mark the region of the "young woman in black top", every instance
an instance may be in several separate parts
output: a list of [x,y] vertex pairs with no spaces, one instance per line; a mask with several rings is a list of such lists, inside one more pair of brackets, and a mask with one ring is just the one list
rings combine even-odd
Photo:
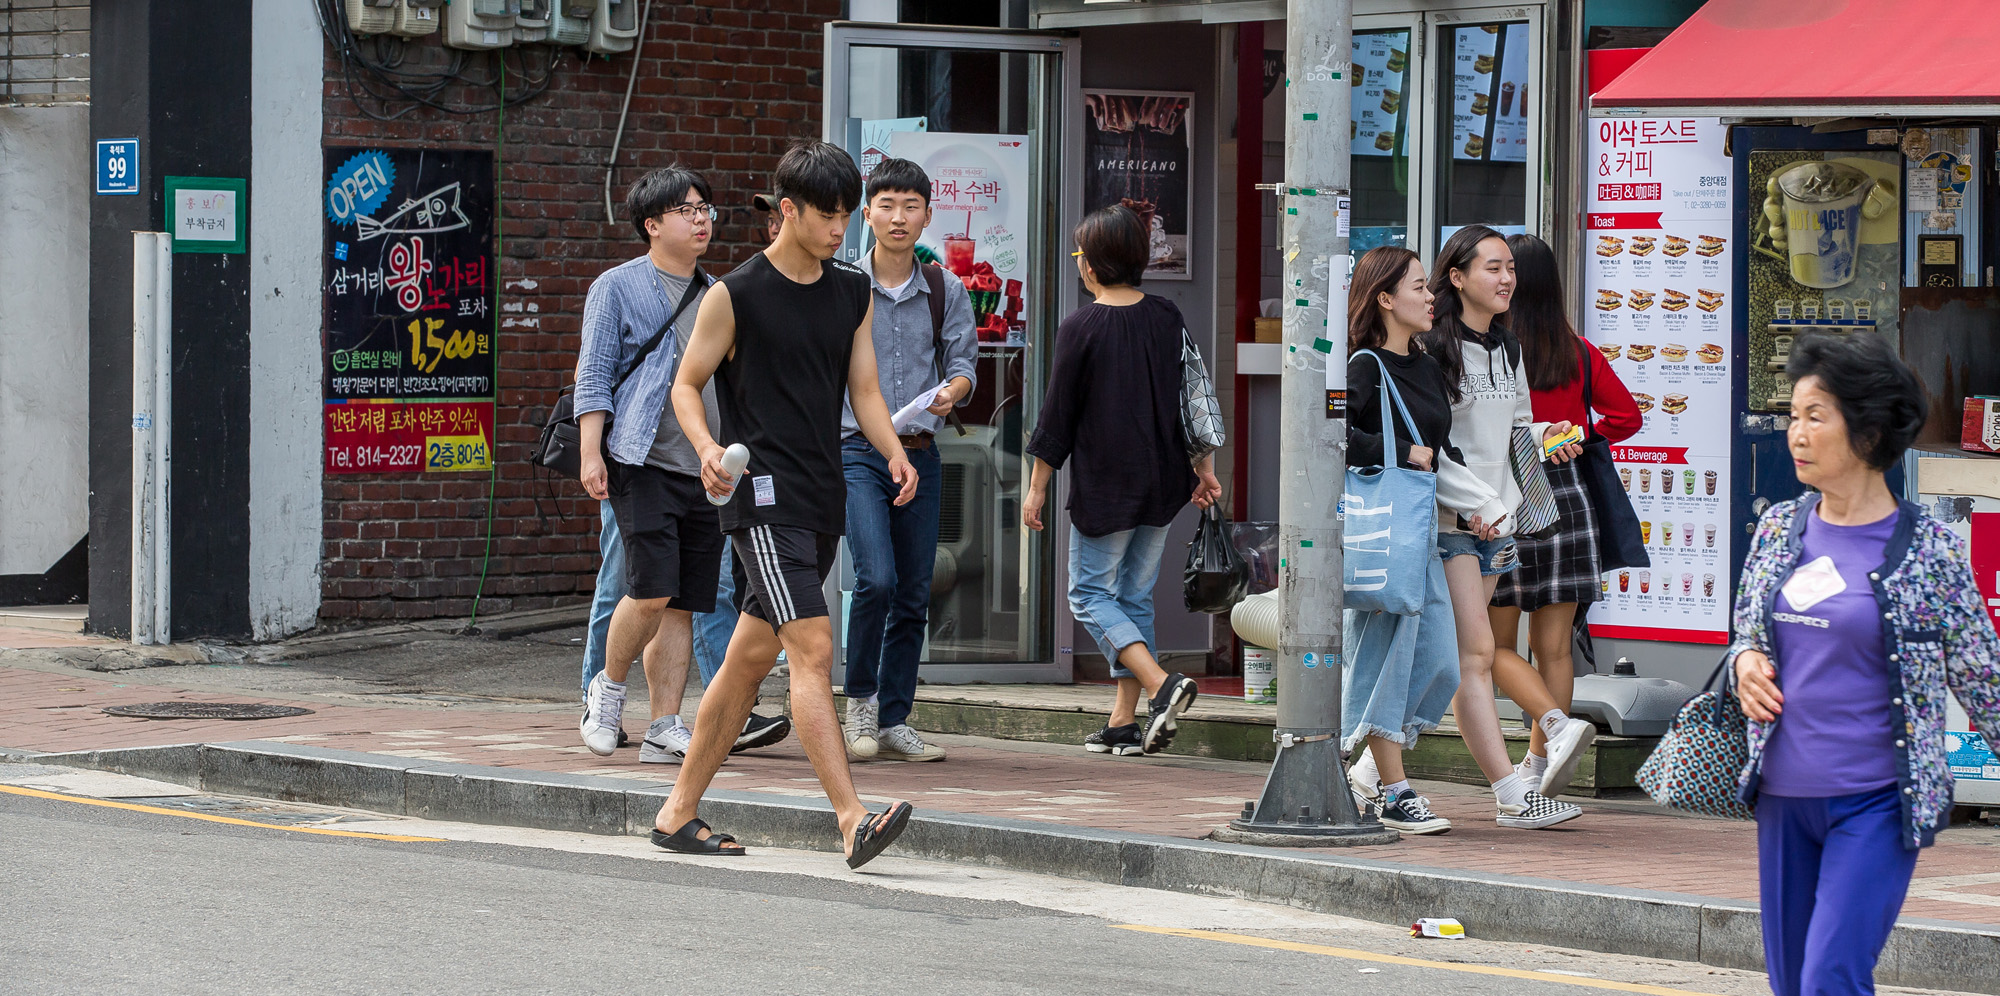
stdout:
[[[1079,274],[1095,300],[1069,315],[1058,329],[1051,377],[1036,428],[1025,450],[1036,458],[1022,512],[1024,525],[1039,532],[1051,475],[1070,463],[1069,605],[1111,665],[1118,689],[1108,726],[1085,739],[1087,751],[1120,755],[1157,752],[1172,738],[1179,714],[1196,698],[1194,680],[1162,670],[1150,649],[1154,640],[1152,595],[1169,524],[1189,500],[1206,509],[1220,494],[1210,454],[1190,466],[1180,424],[1182,316],[1172,302],[1137,289],[1150,255],[1146,228],[1131,209],[1113,205],[1090,214],[1075,230]],[[1135,718],[1141,686],[1151,697],[1149,720],[1142,731]]]
[[[1356,467],[1382,466],[1392,459],[1398,467],[1437,473],[1440,515],[1465,515],[1486,538],[1495,532],[1485,519],[1499,507],[1497,493],[1468,471],[1448,442],[1452,423],[1450,386],[1438,362],[1414,346],[1413,337],[1432,326],[1432,300],[1423,266],[1415,253],[1399,247],[1377,247],[1360,258],[1350,284],[1347,464]],[[1458,660],[1455,623],[1437,546],[1425,537],[1425,562],[1407,567],[1428,572],[1428,596],[1420,614],[1411,616],[1349,610],[1344,613],[1343,752],[1365,742],[1383,787],[1377,814],[1383,823],[1406,833],[1435,834],[1449,831],[1451,822],[1430,812],[1426,799],[1411,792],[1400,754],[1416,745],[1419,734],[1437,727],[1458,686]],[[1385,366],[1423,441],[1418,445],[1397,413],[1382,411],[1380,376]]]

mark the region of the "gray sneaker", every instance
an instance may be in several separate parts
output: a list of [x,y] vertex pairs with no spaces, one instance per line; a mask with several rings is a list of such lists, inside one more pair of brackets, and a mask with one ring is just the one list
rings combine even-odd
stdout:
[[876,757],[880,751],[879,706],[875,701],[849,699],[847,703],[846,718],[843,728],[844,736],[850,754],[859,758],[868,759]]
[[915,730],[907,725],[900,724],[879,730],[879,758],[889,760],[914,761],[940,761],[945,759],[946,753],[943,748],[925,743]]
[[639,758],[642,763],[670,763],[682,760],[691,744],[691,731],[677,715],[653,720],[641,745]]

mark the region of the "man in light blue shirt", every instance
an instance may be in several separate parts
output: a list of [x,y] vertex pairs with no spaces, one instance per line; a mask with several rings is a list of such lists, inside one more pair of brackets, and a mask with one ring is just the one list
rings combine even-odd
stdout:
[[881,390],[891,412],[899,411],[923,394],[938,389],[930,405],[897,431],[919,481],[915,497],[902,507],[894,504],[899,490],[881,456],[862,434],[851,407],[843,413],[843,470],[848,490],[846,509],[847,544],[857,577],[847,624],[847,664],[843,689],[849,701],[845,729],[849,752],[855,757],[919,761],[943,760],[944,749],[924,742],[908,724],[927,627],[931,580],[938,539],[941,496],[941,460],[932,439],[954,407],[965,404],[976,384],[977,339],[969,297],[956,275],[915,259],[916,244],[931,220],[931,181],[919,165],[904,159],[886,159],[869,176],[863,213],[876,242],[859,264],[870,276],[874,303],[872,335]]

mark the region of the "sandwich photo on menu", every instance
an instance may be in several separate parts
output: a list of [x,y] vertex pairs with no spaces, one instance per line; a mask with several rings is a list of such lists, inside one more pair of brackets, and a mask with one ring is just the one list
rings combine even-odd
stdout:
[[1691,248],[1687,239],[1676,236],[1669,235],[1664,238],[1665,245],[1662,251],[1667,257],[1678,257],[1685,254]]
[[1627,303],[1629,307],[1635,311],[1644,311],[1650,308],[1654,302],[1654,293],[1641,289],[1633,289],[1630,293]]
[[1629,252],[1635,256],[1647,256],[1655,250],[1655,239],[1647,236],[1634,236],[1629,241]]
[[1660,356],[1665,362],[1674,363],[1685,362],[1688,352],[1688,348],[1681,344],[1669,343],[1661,347]]
[[1624,251],[1624,240],[1616,237],[1608,236],[1599,236],[1597,245],[1595,250],[1596,254],[1602,257],[1613,257]]
[[1661,409],[1668,414],[1676,415],[1686,412],[1688,396],[1681,393],[1668,393],[1661,401]]
[[1618,291],[1603,288],[1599,293],[1598,298],[1594,305],[1597,310],[1608,312],[1616,310],[1623,305],[1623,298]]
[[1614,361],[1619,358],[1622,352],[1622,348],[1619,344],[1611,343],[1597,343],[1596,347],[1604,357],[1607,362]]
[[1669,288],[1662,290],[1663,299],[1661,303],[1663,310],[1670,312],[1677,312],[1689,306],[1690,302],[1688,295],[1684,292]]
[[1722,346],[1712,343],[1708,343],[1696,348],[1695,354],[1699,362],[1709,364],[1720,363],[1726,353]]
[[1653,396],[1649,394],[1637,392],[1632,392],[1631,396],[1637,407],[1642,413],[1649,411],[1654,407],[1655,400]]
[[1696,307],[1706,312],[1712,313],[1718,310],[1724,304],[1724,295],[1722,291],[1709,289],[1698,289]]
[[1712,257],[1721,253],[1726,245],[1726,239],[1709,235],[1699,235],[1695,250],[1696,254],[1706,257]]
[[1626,358],[1636,362],[1643,362],[1652,358],[1654,354],[1654,347],[1649,344],[1635,344],[1627,347],[1626,352]]

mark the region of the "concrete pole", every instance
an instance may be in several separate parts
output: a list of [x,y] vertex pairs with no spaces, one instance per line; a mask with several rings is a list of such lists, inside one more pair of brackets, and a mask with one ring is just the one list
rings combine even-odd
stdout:
[[1346,280],[1351,269],[1346,211],[1349,202],[1352,0],[1289,0],[1286,25],[1285,140],[1284,176],[1279,186],[1284,313],[1279,515],[1281,621],[1275,669],[1278,697],[1275,737],[1279,748],[1259,801],[1225,831],[1241,842],[1310,846],[1393,842],[1399,834],[1359,813],[1348,789],[1339,749],[1342,664],[1342,583],[1339,505],[1345,478],[1345,377]]

